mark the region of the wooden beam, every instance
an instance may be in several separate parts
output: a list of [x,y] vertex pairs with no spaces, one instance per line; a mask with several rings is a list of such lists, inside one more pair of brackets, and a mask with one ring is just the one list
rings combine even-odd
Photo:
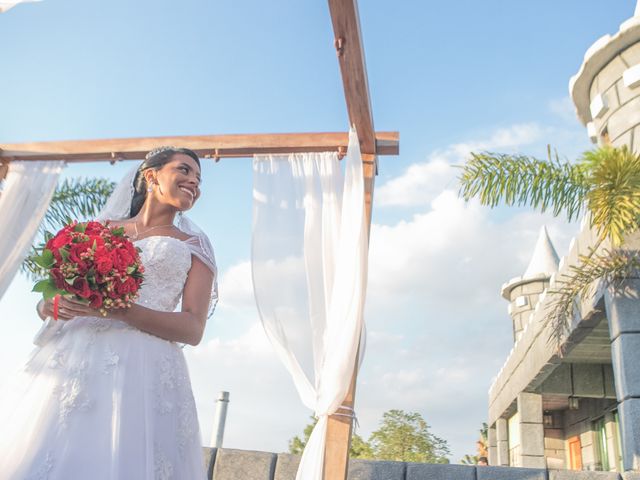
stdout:
[[[368,236],[370,231],[375,177],[377,173],[377,156],[378,152],[369,93],[365,59],[357,5],[357,0],[328,0],[333,25],[336,49],[339,61],[350,124],[355,126],[360,141],[363,163],[363,171],[365,187],[365,211]],[[325,448],[324,471],[324,480],[346,480],[348,472],[348,465],[353,423],[351,419],[343,415],[329,416]],[[349,390],[341,405],[346,408],[338,412],[343,414],[354,409],[357,378],[357,354]]]
[[[154,137],[90,140],[39,142],[8,144],[0,144],[0,163],[15,160],[64,160],[68,162],[109,161],[137,159],[144,158],[147,152],[161,145],[173,145],[190,148],[203,157],[223,158],[232,157],[250,157],[255,154],[308,152],[313,151],[346,151],[348,144],[348,133],[336,132],[328,133],[250,134]],[[398,132],[377,132],[375,136],[376,150],[379,155],[398,155]]]
[[329,5],[333,26],[336,50],[339,62],[350,124],[355,125],[361,145],[361,151],[366,154],[376,154],[375,136],[364,52],[357,5],[357,0],[329,0]]

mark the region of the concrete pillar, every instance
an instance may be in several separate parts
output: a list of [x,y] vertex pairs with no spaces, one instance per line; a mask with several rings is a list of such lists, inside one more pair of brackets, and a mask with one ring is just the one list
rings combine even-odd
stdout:
[[497,445],[496,428],[495,423],[493,426],[489,427],[488,432],[488,457],[489,465],[497,465],[498,460],[497,457]]
[[519,415],[520,449],[520,453],[519,466],[530,468],[546,468],[546,461],[544,455],[544,433],[543,420],[542,395],[525,392],[521,392],[517,398],[517,407]]
[[640,470],[640,407],[640,339],[640,279],[627,280],[622,288],[616,289],[610,287],[605,294],[606,307],[611,339],[611,350],[616,393],[619,404],[618,408],[622,443],[623,463],[624,470]]
[[499,418],[496,422],[496,437],[497,443],[496,447],[497,453],[497,463],[494,465],[503,466],[510,466],[509,457],[509,449],[508,430],[507,419],[503,418]]

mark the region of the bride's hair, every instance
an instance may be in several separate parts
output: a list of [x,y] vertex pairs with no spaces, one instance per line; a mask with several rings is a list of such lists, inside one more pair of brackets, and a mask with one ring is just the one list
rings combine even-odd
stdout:
[[200,167],[200,160],[195,152],[187,148],[167,147],[160,147],[149,152],[146,156],[144,161],[137,170],[133,183],[134,187],[134,191],[131,203],[130,214],[130,218],[134,217],[140,210],[146,199],[147,193],[147,183],[143,172],[150,168],[156,170],[161,169],[164,165],[170,161],[175,154],[184,154],[189,156],[195,160]]

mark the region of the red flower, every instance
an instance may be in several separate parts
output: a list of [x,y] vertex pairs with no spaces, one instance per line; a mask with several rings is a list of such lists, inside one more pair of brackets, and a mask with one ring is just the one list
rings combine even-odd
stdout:
[[102,296],[98,293],[93,293],[89,298],[90,302],[90,306],[93,308],[99,308],[103,305],[103,300]]
[[56,250],[68,244],[71,240],[71,236],[69,232],[65,230],[62,230],[55,236],[48,241],[45,248],[52,250]]
[[98,256],[97,251],[94,259],[96,271],[101,274],[105,275],[109,273],[113,267],[113,262],[111,256],[106,253],[99,255]]
[[116,282],[116,290],[119,295],[123,295],[137,291],[137,285],[135,281],[132,277],[128,277],[122,282]]
[[114,266],[118,271],[122,273],[126,273],[127,267],[131,266],[133,262],[134,258],[127,250],[122,248],[119,248],[111,252]]
[[[92,307],[101,309],[116,308],[130,305],[137,297],[137,293],[143,280],[144,268],[140,262],[139,251],[126,235],[115,235],[110,227],[97,222],[92,221],[84,223],[73,222],[65,226],[47,242],[46,247],[53,253],[53,264],[49,269],[50,277],[58,288],[81,298],[88,299]],[[107,307],[104,303],[105,299],[113,300]],[[70,278],[74,278],[72,286],[66,281]]]
[[77,278],[73,284],[74,293],[83,298],[88,298],[91,296],[92,292],[86,279],[84,278]]

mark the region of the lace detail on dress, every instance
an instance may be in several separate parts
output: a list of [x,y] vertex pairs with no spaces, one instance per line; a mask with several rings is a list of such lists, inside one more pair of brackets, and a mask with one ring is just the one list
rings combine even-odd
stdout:
[[56,369],[62,367],[64,367],[65,363],[65,350],[61,349],[62,348],[57,348],[48,360],[47,364],[49,368]]
[[49,478],[49,475],[54,465],[53,456],[51,452],[49,451],[39,465],[35,471],[25,478],[28,480],[45,480]]
[[163,414],[168,414],[173,412],[174,404],[170,399],[175,397],[172,391],[176,388],[175,376],[174,372],[175,366],[170,355],[164,355],[158,363],[159,372],[156,387],[156,407],[159,412]]
[[162,453],[156,445],[154,456],[154,462],[155,480],[171,480],[173,477],[173,467],[169,460]]
[[105,353],[104,358],[104,362],[103,373],[108,374],[112,372],[119,363],[119,357],[112,349],[108,344]]
[[61,428],[67,428],[70,415],[75,411],[87,411],[91,405],[91,401],[81,389],[81,382],[80,378],[74,378],[65,382],[62,386],[60,394],[60,407],[59,420]]
[[178,305],[191,264],[191,253],[189,247],[182,241],[175,238],[163,236],[150,236],[137,241],[136,243],[145,243],[140,257],[145,268],[145,279],[140,290],[140,295],[137,303],[147,307],[163,311],[173,311]]
[[175,415],[177,423],[177,439],[179,454],[183,456],[191,441],[197,437],[199,427],[190,382],[184,358],[180,351],[165,355],[158,361],[157,366],[158,371],[157,375],[155,392],[156,398],[156,410],[163,415]]

